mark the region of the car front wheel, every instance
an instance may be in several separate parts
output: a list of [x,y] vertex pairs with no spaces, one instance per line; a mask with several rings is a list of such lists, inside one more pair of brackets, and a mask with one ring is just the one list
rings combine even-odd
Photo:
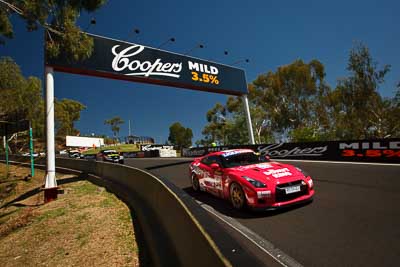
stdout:
[[192,183],[192,186],[193,190],[197,192],[201,190],[200,189],[199,181],[195,173],[192,173],[191,179]]
[[240,210],[244,208],[246,203],[244,193],[240,185],[236,183],[232,183],[231,187],[230,188],[230,199],[232,204],[234,208]]

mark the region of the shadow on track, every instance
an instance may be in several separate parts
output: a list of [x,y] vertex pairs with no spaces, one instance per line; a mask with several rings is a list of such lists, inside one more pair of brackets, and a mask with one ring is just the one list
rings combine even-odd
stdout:
[[154,166],[146,167],[145,169],[149,171],[151,170],[163,168],[168,167],[180,165],[191,163],[193,161],[178,161],[180,162],[175,162],[171,163],[158,165]]
[[221,199],[211,194],[204,192],[195,192],[191,187],[182,188],[185,192],[196,200],[202,203],[199,203],[200,207],[204,204],[211,207],[215,210],[224,215],[234,218],[247,219],[268,217],[277,216],[285,213],[305,206],[311,203],[311,202],[300,204],[295,205],[277,210],[271,211],[254,211],[247,208],[241,211],[234,209],[229,201]]

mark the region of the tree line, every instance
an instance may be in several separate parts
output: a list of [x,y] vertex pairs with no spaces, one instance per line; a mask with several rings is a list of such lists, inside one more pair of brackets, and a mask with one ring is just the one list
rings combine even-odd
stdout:
[[[250,110],[257,144],[283,141],[314,141],[400,137],[400,81],[395,90],[395,95],[391,98],[380,97],[379,91],[390,68],[389,64],[379,68],[365,45],[359,43],[351,49],[347,66],[348,76],[339,80],[334,88],[327,84],[324,64],[317,60],[312,60],[307,63],[300,59],[277,69],[260,75],[248,85]],[[76,60],[81,60],[90,56],[93,48],[93,40],[81,31],[76,22],[82,12],[92,13],[104,5],[105,0],[63,1],[19,1],[7,0],[0,3],[0,45],[6,43],[7,39],[13,38],[13,28],[11,16],[17,15],[26,22],[26,29],[31,32],[43,26],[47,37],[46,51],[49,56],[56,56],[62,51]],[[11,58],[2,58],[0,64],[0,119],[6,121],[24,119],[30,120],[35,131],[35,137],[44,138],[44,105],[41,93],[41,81],[35,77],[24,78],[19,68]],[[208,145],[212,143],[227,144],[241,144],[249,142],[241,98],[230,97],[225,104],[218,103],[206,113],[207,123],[202,132],[204,138],[196,142],[197,145]],[[71,99],[56,99],[55,106],[57,135],[74,135],[79,131],[73,126],[80,117],[80,112],[86,108],[83,104]],[[180,146],[190,146],[192,137],[191,129],[178,125],[171,125],[169,141]],[[104,123],[111,126],[115,138],[118,136],[119,126],[124,121],[113,118]]]
[[[383,138],[391,138],[400,137],[400,83],[396,86],[394,98],[383,98],[378,91],[390,69],[390,65],[384,65],[381,69],[373,59],[368,48],[363,43],[358,43],[350,51],[347,66],[348,76],[339,80],[335,88],[331,88],[326,81],[325,66],[319,61],[314,59],[307,63],[300,59],[296,60],[290,64],[279,67],[275,72],[271,71],[260,75],[248,85],[249,93],[249,103],[256,143],[266,143],[286,141],[294,142]],[[220,144],[244,144],[249,142],[241,97],[229,97],[225,104],[218,103],[206,113],[207,123],[202,132],[204,138],[196,142],[197,145],[209,145],[213,142]]]
[[[40,79],[32,76],[27,78],[24,77],[19,66],[15,63],[13,59],[8,57],[0,58],[0,123],[15,122],[22,120],[29,120],[32,126],[34,138],[39,140],[45,138],[45,104],[42,92],[42,83]],[[81,112],[86,109],[85,105],[75,100],[65,98],[63,99],[55,99],[55,131],[57,140],[61,143],[65,143],[65,135],[80,135],[79,130],[75,127],[76,122],[80,120]],[[116,140],[120,130],[120,126],[124,121],[117,116],[103,122],[110,126]]]
[[[29,120],[34,131],[33,133],[35,138],[43,139],[45,136],[45,105],[42,93],[42,84],[40,79],[32,76],[27,78],[24,77],[19,66],[10,57],[0,58],[0,120],[3,122],[14,122],[22,120]],[[75,124],[80,118],[81,111],[87,108],[81,103],[71,99],[55,99],[55,127],[57,136],[74,135],[80,132],[75,128]]]
[[[393,98],[382,98],[378,91],[390,69],[389,64],[379,68],[365,45],[359,44],[350,51],[347,67],[349,76],[339,80],[335,88],[330,88],[325,79],[326,75],[324,66],[319,60],[312,60],[307,63],[299,59],[287,65],[279,67],[276,71],[259,75],[249,86],[249,103],[256,143],[267,143],[285,141],[293,142],[339,140],[385,138],[400,138],[400,82],[396,88]],[[0,61],[0,121],[15,121],[26,119],[30,121],[36,138],[45,138],[44,100],[42,96],[42,81],[36,77],[24,78],[18,65],[10,57],[2,57]],[[248,144],[248,137],[241,97],[229,97],[225,104],[218,103],[206,113],[207,123],[202,132],[204,138],[196,142],[197,145],[209,145],[214,142],[220,144]],[[80,102],[70,99],[55,99],[55,124],[57,137],[78,134],[79,130],[75,128],[75,124],[80,118],[80,114],[86,107]],[[193,131],[177,122],[170,126],[169,142],[180,147],[187,147],[192,145]],[[116,139],[123,120],[117,116],[103,122],[110,126]]]

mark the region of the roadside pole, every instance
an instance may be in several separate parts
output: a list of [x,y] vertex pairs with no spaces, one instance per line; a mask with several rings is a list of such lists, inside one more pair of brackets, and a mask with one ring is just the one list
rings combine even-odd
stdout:
[[6,176],[8,179],[9,173],[9,159],[8,150],[8,146],[7,133],[3,138],[4,141],[4,145],[6,157]]
[[34,161],[33,152],[34,154],[33,147],[33,141],[32,128],[30,124],[29,132],[29,136],[30,152],[31,170],[31,177],[34,177]]
[[242,97],[244,105],[245,114],[247,125],[248,130],[249,138],[250,143],[254,145],[255,143],[255,142],[252,125],[251,116],[249,108],[248,99],[246,94],[244,95],[242,95]]
[[44,199],[45,203],[49,202],[56,199],[58,190],[55,174],[55,147],[54,124],[54,85],[53,68],[45,66],[46,92],[46,135],[47,147],[46,151],[47,163],[44,194]]

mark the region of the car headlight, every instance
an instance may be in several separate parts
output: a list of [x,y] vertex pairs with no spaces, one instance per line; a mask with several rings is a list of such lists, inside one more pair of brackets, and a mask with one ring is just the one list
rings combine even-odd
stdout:
[[245,179],[249,182],[255,187],[258,188],[266,188],[267,186],[263,183],[257,180],[251,178],[247,176],[243,176],[241,177]]
[[312,190],[313,186],[313,180],[310,178],[308,182],[309,184],[309,186]]
[[305,177],[309,177],[310,175],[305,171],[300,168],[296,167],[296,169],[302,173]]

